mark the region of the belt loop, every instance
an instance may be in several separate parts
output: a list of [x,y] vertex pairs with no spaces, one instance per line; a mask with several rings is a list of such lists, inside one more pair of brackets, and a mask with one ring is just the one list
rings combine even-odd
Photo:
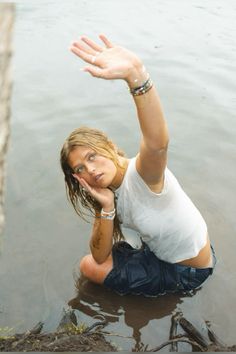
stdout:
[[176,282],[176,285],[178,290],[183,290],[184,288],[181,281],[181,272],[178,266],[178,264],[175,264],[175,270],[176,280],[175,278]]

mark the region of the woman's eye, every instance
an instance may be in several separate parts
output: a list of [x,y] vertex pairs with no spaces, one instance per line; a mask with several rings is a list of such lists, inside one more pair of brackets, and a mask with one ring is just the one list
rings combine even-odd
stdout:
[[91,154],[89,157],[90,162],[91,161],[94,161],[96,156],[96,154]]
[[77,168],[76,167],[75,173],[78,174],[82,173],[83,171],[83,167],[82,166]]

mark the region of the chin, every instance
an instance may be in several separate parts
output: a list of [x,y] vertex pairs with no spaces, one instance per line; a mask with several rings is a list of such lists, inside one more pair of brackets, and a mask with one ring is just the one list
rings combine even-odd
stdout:
[[98,183],[94,185],[94,187],[107,188],[109,187],[110,183],[107,182],[109,181],[98,181]]
[[106,183],[105,180],[102,184],[102,188],[109,188],[111,184],[112,183]]

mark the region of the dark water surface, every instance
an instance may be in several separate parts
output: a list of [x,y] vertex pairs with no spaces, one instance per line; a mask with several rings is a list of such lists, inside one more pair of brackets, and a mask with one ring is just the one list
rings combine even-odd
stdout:
[[[18,2],[15,28],[13,68],[14,86],[12,103],[11,138],[8,156],[6,202],[6,223],[0,259],[0,326],[13,326],[17,332],[26,330],[40,320],[45,321],[45,330],[55,329],[63,307],[69,303],[80,311],[79,316],[81,321],[91,324],[96,314],[104,314],[109,321],[108,331],[132,338],[107,337],[124,350],[151,348],[168,339],[171,314],[180,309],[187,318],[201,324],[206,320],[211,321],[213,330],[229,344],[235,344],[236,242],[235,196],[236,184],[235,112],[236,108],[236,48],[235,1],[174,0],[124,1],[72,1],[67,2],[45,1],[38,3]],[[186,191],[200,209],[207,222],[211,239],[217,253],[218,261],[214,275],[194,297],[173,295],[156,298],[149,298],[130,296],[122,297],[86,282],[82,283],[77,295],[72,274],[74,265],[88,252],[89,233],[91,226],[78,219],[65,197],[63,178],[59,164],[59,151],[66,136],[77,126],[86,125],[101,128],[131,157],[137,152],[140,136],[134,106],[124,83],[97,80],[80,71],[82,63],[68,51],[69,43],[83,33],[95,38],[100,31],[106,33],[113,41],[125,46],[138,53],[143,60],[160,93],[171,136],[169,155],[169,167],[175,174]],[[182,349],[192,350],[183,344]]]

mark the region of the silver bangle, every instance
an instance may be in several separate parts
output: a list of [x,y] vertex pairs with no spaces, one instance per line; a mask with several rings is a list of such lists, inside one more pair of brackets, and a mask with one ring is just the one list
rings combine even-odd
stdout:
[[114,220],[116,214],[116,210],[115,207],[112,211],[108,212],[107,212],[102,209],[101,212],[101,218],[109,220]]
[[115,214],[113,215],[101,215],[101,217],[99,218],[109,220],[114,220],[115,216]]
[[130,93],[134,96],[137,96],[142,95],[146,93],[152,88],[153,84],[153,83],[150,77],[144,82],[144,84],[136,88],[129,88]]
[[116,211],[115,207],[112,211],[108,212],[104,211],[102,207],[101,212],[101,214],[110,215],[110,214],[114,214]]

